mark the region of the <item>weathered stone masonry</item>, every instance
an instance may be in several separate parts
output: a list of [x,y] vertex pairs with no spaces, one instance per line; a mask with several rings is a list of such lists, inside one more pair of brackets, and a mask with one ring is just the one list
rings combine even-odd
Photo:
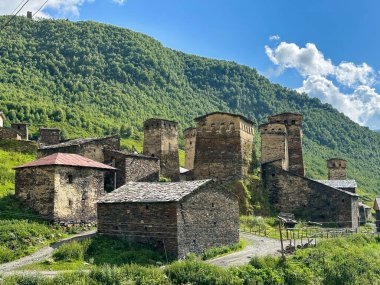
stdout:
[[183,258],[188,252],[202,253],[205,249],[218,246],[235,244],[239,241],[239,215],[237,198],[225,190],[218,187],[211,180],[193,181],[170,183],[135,183],[131,182],[102,198],[98,203],[98,233],[123,237],[133,242],[148,244],[162,250],[166,249],[168,253],[176,257]]
[[39,131],[40,135],[38,141],[41,146],[46,145],[52,145],[59,144],[61,139],[60,132],[60,130],[56,128],[40,128]]
[[188,128],[184,130],[184,134],[185,152],[185,168],[191,171],[194,167],[195,150],[196,140],[196,128]]
[[193,175],[195,179],[200,179],[213,178],[226,181],[226,180],[241,179],[248,173],[252,159],[254,129],[251,121],[242,116],[233,114],[219,112],[215,112],[195,119],[197,123],[196,145],[194,167]]
[[295,214],[297,218],[309,220],[316,222],[323,222],[336,223],[340,226],[357,227],[359,214],[358,203],[358,195],[356,194],[330,187],[326,185],[282,169],[270,163],[262,165],[262,175],[268,192],[270,205],[271,203],[277,211],[290,212]]

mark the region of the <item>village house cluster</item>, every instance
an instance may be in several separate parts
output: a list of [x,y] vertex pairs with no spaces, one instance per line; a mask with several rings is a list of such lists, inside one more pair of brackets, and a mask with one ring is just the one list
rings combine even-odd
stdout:
[[[239,210],[238,199],[226,185],[231,181],[242,179],[252,171],[254,158],[254,127],[253,122],[241,115],[219,112],[215,112],[194,119],[197,126],[183,130],[186,156],[184,169],[179,166],[178,123],[169,120],[153,118],[144,122],[143,154],[122,150],[119,135],[100,138],[87,138],[62,141],[59,129],[40,128],[38,160],[16,167],[16,194],[25,206],[36,211],[45,219],[64,224],[97,223],[98,233],[122,237],[132,242],[146,243],[158,248],[164,248],[171,254],[180,258],[191,252],[199,253],[208,248],[237,243],[239,239]],[[276,211],[292,213],[298,218],[319,223],[333,223],[346,227],[357,227],[370,219],[371,209],[358,201],[356,181],[346,178],[346,161],[335,157],[327,161],[328,180],[313,180],[305,177],[302,144],[302,114],[284,113],[268,117],[268,123],[258,126],[261,137],[261,175],[271,204]],[[28,124],[15,124],[9,129],[3,127],[4,114],[0,112],[0,138],[28,140]],[[159,182],[161,177],[169,178],[171,182]],[[18,135],[4,136],[14,132]],[[379,201],[376,207],[380,211]]]

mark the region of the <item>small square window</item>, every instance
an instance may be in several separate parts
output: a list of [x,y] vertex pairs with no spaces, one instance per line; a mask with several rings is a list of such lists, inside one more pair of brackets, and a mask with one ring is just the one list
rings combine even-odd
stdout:
[[69,174],[71,175],[68,175],[68,183],[71,184],[73,183],[73,175]]

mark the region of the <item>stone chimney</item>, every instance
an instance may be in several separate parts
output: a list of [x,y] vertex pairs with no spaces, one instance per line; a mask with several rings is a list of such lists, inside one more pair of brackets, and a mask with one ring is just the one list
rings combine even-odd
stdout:
[[338,158],[334,158],[327,160],[328,174],[328,179],[331,180],[345,180],[347,179],[346,172],[346,160]]
[[27,11],[27,17],[28,19],[32,19],[33,15],[31,11]]

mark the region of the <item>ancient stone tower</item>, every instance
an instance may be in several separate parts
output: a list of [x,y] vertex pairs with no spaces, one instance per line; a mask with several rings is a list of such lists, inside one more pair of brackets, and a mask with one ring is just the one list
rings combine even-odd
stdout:
[[40,136],[38,142],[42,145],[52,145],[60,143],[60,130],[56,128],[40,128],[39,130]]
[[144,122],[144,137],[143,154],[159,158],[160,160],[160,171],[162,176],[169,178],[173,181],[179,181],[179,165],[178,142],[178,136],[177,123],[172,121],[161,119],[149,119]]
[[259,130],[261,135],[261,164],[272,162],[277,166],[287,171],[289,167],[288,144],[288,138],[287,129],[284,124],[276,123],[269,123],[267,124],[263,124],[259,126]]
[[194,119],[197,123],[196,132],[196,144],[194,166],[194,178],[198,179],[215,178],[221,180],[240,179],[248,173],[252,159],[252,155],[254,132],[253,123],[248,119],[240,115],[218,112],[214,112]]
[[298,175],[304,176],[305,175],[303,159],[302,142],[302,125],[303,117],[301,114],[291,113],[283,113],[267,117],[270,124],[275,123],[284,124],[287,130],[288,144],[289,167],[288,168],[289,171]]
[[346,160],[338,158],[332,158],[327,161],[328,173],[328,179],[331,180],[345,180],[347,179],[346,172]]
[[184,130],[185,153],[185,168],[189,170],[193,169],[194,167],[195,150],[196,138],[196,128],[192,127]]
[[27,123],[11,123],[11,128],[15,130],[21,135],[21,139],[24,140],[28,140],[28,130],[29,124]]

